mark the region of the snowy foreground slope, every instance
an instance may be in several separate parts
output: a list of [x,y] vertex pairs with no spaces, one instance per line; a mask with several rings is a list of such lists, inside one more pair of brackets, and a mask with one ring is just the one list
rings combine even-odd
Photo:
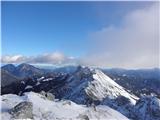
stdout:
[[8,94],[1,96],[2,106],[1,114],[2,118],[2,120],[11,120],[13,117],[10,113],[9,111],[15,107],[16,105],[25,101],[31,102],[33,105],[33,109],[32,113],[33,115],[33,119],[38,120],[42,119],[49,120],[73,120],[77,120],[75,119],[82,120],[89,120],[87,119],[94,120],[98,120],[96,119],[105,120],[128,120],[128,118],[127,118],[118,112],[109,107],[100,105],[95,108],[93,107],[87,107],[84,105],[79,105],[67,100],[59,101],[56,100],[52,101],[48,100],[47,98],[40,94],[32,92],[27,92],[29,93],[25,93],[24,96],[19,96],[11,94]]

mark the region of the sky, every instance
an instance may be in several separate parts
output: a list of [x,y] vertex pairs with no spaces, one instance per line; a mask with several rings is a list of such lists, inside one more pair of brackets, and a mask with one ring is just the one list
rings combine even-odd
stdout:
[[145,68],[158,67],[159,53],[159,35],[158,20],[159,14],[158,7],[158,2],[97,2],[50,2],[10,2],[6,2],[2,2],[1,8],[2,32],[2,52],[1,61],[4,63],[20,63],[25,62],[43,64],[81,64],[91,66],[110,67],[133,68]]

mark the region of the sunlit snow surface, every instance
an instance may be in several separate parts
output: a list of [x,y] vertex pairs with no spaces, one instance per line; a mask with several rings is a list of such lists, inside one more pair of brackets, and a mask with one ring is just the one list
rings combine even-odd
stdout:
[[101,120],[128,120],[127,118],[118,112],[114,110],[109,107],[105,106],[97,106],[96,108],[96,112],[95,109],[92,107],[87,107],[83,105],[78,105],[72,102],[67,100],[59,101],[50,101],[43,96],[37,93],[31,92],[27,93],[25,93],[25,95],[20,97],[20,96],[15,95],[11,94],[8,94],[1,96],[2,107],[1,114],[2,120],[11,120],[11,116],[8,112],[9,110],[19,103],[23,101],[29,101],[33,103],[33,111],[34,119],[37,120],[58,120],[56,119],[65,120],[77,120],[82,119],[81,116],[86,115],[87,115],[89,119],[94,120],[100,119]]
[[93,76],[94,80],[90,82],[88,86],[85,90],[87,94],[95,100],[103,100],[104,98],[108,97],[112,99],[113,99],[119,96],[124,96],[130,100],[131,102],[131,103],[135,104],[136,103],[136,99],[139,99],[135,96],[130,94],[126,91],[125,92],[124,88],[119,85],[106,75],[102,72],[99,70],[95,70],[95,74],[93,74]]

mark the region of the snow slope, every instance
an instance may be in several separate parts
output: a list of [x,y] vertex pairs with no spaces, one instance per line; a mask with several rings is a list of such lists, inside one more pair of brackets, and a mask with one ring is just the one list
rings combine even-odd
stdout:
[[23,101],[28,101],[33,103],[33,111],[34,119],[39,120],[43,119],[48,120],[55,120],[59,119],[64,120],[74,120],[83,119],[87,117],[91,120],[95,120],[99,119],[104,120],[128,120],[128,118],[127,118],[118,112],[114,110],[109,107],[105,106],[97,106],[96,109],[92,107],[87,107],[83,105],[78,105],[72,102],[67,100],[59,101],[50,101],[43,96],[37,93],[31,92],[27,92],[29,93],[25,93],[25,95],[20,97],[20,96],[15,95],[11,94],[8,94],[1,96],[2,108],[1,112],[2,120],[11,120],[11,115],[8,111],[12,108],[19,103]]
[[90,82],[89,83],[88,87],[85,90],[85,91],[89,97],[90,96],[93,100],[98,100],[102,101],[103,99],[107,97],[111,99],[114,99],[118,97],[119,96],[123,96],[129,99],[132,104],[135,104],[137,99],[139,99],[135,96],[130,94],[126,91],[125,90],[124,88],[119,85],[106,75],[102,72],[99,70],[95,69],[94,71],[93,78],[94,80]]

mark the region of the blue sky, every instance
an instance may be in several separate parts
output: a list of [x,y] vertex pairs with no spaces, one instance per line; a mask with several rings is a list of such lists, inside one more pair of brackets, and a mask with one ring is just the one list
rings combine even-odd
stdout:
[[83,57],[87,55],[91,46],[90,37],[94,32],[101,31],[101,29],[106,28],[112,26],[120,28],[124,23],[124,17],[131,12],[138,9],[142,9],[150,7],[154,2],[26,2],[20,1],[22,2],[2,2],[2,55],[16,55],[18,54],[26,56],[34,56],[46,53],[60,52],[67,56],[79,57]]
[[3,2],[2,5],[2,54],[16,54],[31,55],[35,55],[40,54],[44,52],[50,52],[59,51],[64,53],[68,55],[76,56],[80,56],[84,54],[87,48],[87,41],[89,33],[96,30],[100,29],[104,26],[112,25],[119,25],[121,22],[121,18],[130,11],[137,8],[146,6],[147,3],[142,4],[129,2],[124,3],[122,2],[115,3],[113,2]]

